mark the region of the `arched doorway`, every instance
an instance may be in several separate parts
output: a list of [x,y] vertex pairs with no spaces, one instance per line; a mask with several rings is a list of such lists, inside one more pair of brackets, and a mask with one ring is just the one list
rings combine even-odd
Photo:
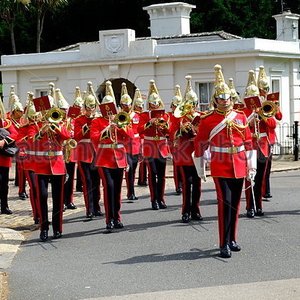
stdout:
[[[136,87],[132,82],[127,79],[123,78],[117,78],[113,79],[107,79],[112,82],[112,86],[114,93],[117,105],[118,107],[120,103],[121,93],[121,87],[123,82],[126,83],[128,93],[132,99],[133,99]],[[101,103],[105,95],[105,90],[106,86],[105,83],[106,81],[102,82],[96,91],[96,95],[97,95],[100,102]]]

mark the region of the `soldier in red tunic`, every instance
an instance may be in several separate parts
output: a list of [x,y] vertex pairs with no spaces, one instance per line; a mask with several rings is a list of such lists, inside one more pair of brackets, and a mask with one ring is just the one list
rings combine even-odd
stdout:
[[97,99],[93,91],[91,82],[88,82],[88,87],[86,96],[84,97],[83,114],[75,119],[74,124],[74,138],[77,142],[77,146],[74,155],[74,160],[77,161],[82,180],[83,188],[83,193],[86,210],[86,217],[91,219],[95,216],[102,216],[103,214],[101,211],[99,202],[100,200],[100,179],[97,168],[96,168],[94,163],[95,155],[95,150],[90,138],[91,134],[91,124],[96,115]]
[[126,150],[124,145],[128,143],[130,139],[130,135],[127,132],[127,124],[122,124],[117,120],[115,100],[111,82],[107,80],[106,85],[106,95],[103,99],[100,108],[103,117],[99,117],[93,120],[91,127],[91,139],[96,150],[95,166],[98,167],[103,186],[103,190],[107,232],[110,232],[114,229],[119,229],[124,227],[123,223],[121,221],[121,192],[124,170],[128,166]]
[[240,251],[241,249],[237,242],[237,227],[241,195],[243,186],[244,179],[247,175],[253,178],[255,173],[255,164],[256,160],[252,150],[251,134],[248,126],[246,117],[243,112],[236,111],[232,110],[231,92],[224,79],[220,65],[215,65],[215,72],[216,80],[215,84],[214,101],[216,109],[205,115],[201,118],[197,135],[195,139],[195,147],[194,160],[198,175],[205,180],[204,151],[210,146],[211,158],[211,173],[216,187],[218,206],[219,240],[220,246],[220,256],[224,258],[231,258],[231,251]]
[[32,150],[26,152],[32,156],[34,166],[33,166],[36,177],[40,223],[40,237],[41,241],[47,241],[48,237],[49,224],[48,217],[48,187],[50,181],[52,190],[52,201],[53,203],[52,216],[53,238],[57,239],[62,237],[63,198],[64,194],[64,184],[66,172],[64,159],[63,156],[63,145],[64,141],[70,138],[70,134],[62,121],[64,117],[64,112],[56,107],[52,107],[51,109],[47,110],[43,117],[43,122],[41,122],[39,128],[31,138],[33,139],[33,145]]
[[12,164],[12,158],[4,154],[1,150],[6,147],[14,143],[14,142],[17,137],[17,132],[10,120],[6,118],[6,114],[4,106],[1,97],[0,99],[0,130],[2,137],[0,137],[0,192],[1,210],[1,214],[12,214],[12,212],[8,207],[9,175],[9,169]]
[[154,80],[150,80],[150,85],[148,99],[148,111],[143,112],[140,117],[140,121],[138,129],[139,134],[144,136],[143,150],[143,154],[146,160],[148,171],[148,179],[151,201],[151,205],[153,210],[163,209],[167,208],[164,197],[165,185],[166,159],[170,156],[170,151],[167,139],[169,132],[169,115],[165,112],[163,103],[158,93]]
[[39,129],[38,123],[40,122],[41,114],[40,112],[36,112],[33,102],[33,93],[28,91],[28,98],[25,113],[22,118],[23,118],[23,125],[19,128],[17,140],[17,145],[19,149],[19,159],[22,163],[27,181],[29,185],[29,197],[32,209],[33,218],[35,224],[39,224],[39,219],[38,198],[36,182],[36,178],[34,170],[34,157],[27,152],[33,151],[33,139],[29,137],[33,136]]
[[182,223],[188,223],[191,217],[192,220],[202,220],[200,209],[201,185],[201,181],[198,175],[193,161],[192,154],[194,151],[194,139],[198,129],[198,125],[200,118],[200,113],[195,111],[198,102],[198,98],[196,94],[192,89],[191,82],[191,76],[186,76],[187,82],[187,87],[185,93],[183,102],[178,104],[178,105],[174,112],[175,117],[171,123],[170,130],[170,140],[173,144],[173,160],[176,168],[178,168],[182,179]]
[[133,129],[127,132],[132,134],[128,144],[125,144],[127,155],[127,160],[129,168],[126,171],[125,176],[127,188],[127,200],[138,200],[138,197],[136,197],[134,188],[135,174],[137,166],[140,153],[140,149],[141,145],[140,137],[137,131],[138,126],[139,122],[139,114],[135,112],[132,108],[132,100],[128,93],[127,88],[125,83],[122,83],[121,95],[120,104],[122,110],[125,114],[128,114],[128,120],[125,120],[130,122],[129,126]]
[[[180,85],[176,85],[175,88],[175,94],[173,98],[172,99],[171,106],[171,110],[172,111],[168,112],[169,116],[169,125],[171,129],[171,127],[173,122],[177,123],[176,117],[174,116],[174,112],[176,108],[182,101],[182,97],[180,89]],[[175,186],[175,190],[177,195],[180,195],[182,191],[182,182],[180,168],[175,162],[174,157],[173,158],[173,177]],[[173,156],[174,149],[176,152],[176,150],[173,146],[172,138],[170,137],[169,136],[170,142],[170,150]]]
[[[266,131],[271,128],[275,129],[276,123],[274,119],[265,117],[260,106],[252,106],[255,107],[251,110],[248,108],[244,110],[251,130],[253,147],[257,150],[257,171],[254,182],[255,182],[253,189],[249,186],[252,184],[248,181],[245,182],[246,206],[247,214],[245,215],[249,218],[253,218],[255,216],[263,216],[264,214],[262,204],[263,183],[267,165],[268,158],[270,154],[270,142]],[[250,69],[249,76],[244,101],[247,101],[247,97],[259,96],[259,89],[258,89],[254,71]],[[257,98],[259,103],[263,103],[262,99]]]

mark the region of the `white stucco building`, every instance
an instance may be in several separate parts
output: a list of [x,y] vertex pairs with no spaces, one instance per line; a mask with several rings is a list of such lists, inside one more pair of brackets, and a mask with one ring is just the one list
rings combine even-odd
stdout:
[[[119,95],[122,81],[126,82],[130,94],[133,95],[135,87],[139,87],[144,95],[148,94],[149,79],[155,79],[158,89],[167,109],[172,98],[175,84],[180,84],[183,93],[185,88],[185,75],[190,74],[192,78],[193,87],[200,99],[200,106],[205,108],[210,98],[214,80],[214,73],[213,68],[216,63],[222,65],[225,78],[233,77],[237,91],[243,96],[248,77],[248,71],[253,68],[258,74],[259,66],[264,65],[270,83],[271,91],[280,91],[280,103],[283,114],[282,123],[291,124],[296,120],[300,120],[300,54],[298,34],[298,22],[300,15],[287,12],[274,16],[277,24],[277,40],[272,40],[257,38],[243,38],[226,33],[222,31],[206,33],[190,34],[190,12],[195,6],[181,2],[152,5],[144,8],[149,13],[150,21],[151,37],[135,38],[135,30],[128,29],[99,31],[99,41],[86,43],[81,43],[51,52],[2,56],[0,70],[2,74],[4,101],[6,105],[10,86],[14,85],[17,93],[24,103],[27,91],[33,91],[37,97],[48,91],[49,82],[54,82],[56,87],[60,88],[66,99],[72,104],[76,85],[80,87],[82,91],[86,89],[87,81],[91,81],[101,101],[105,80],[111,80],[117,99]],[[286,138],[286,133],[277,134],[281,140]]]

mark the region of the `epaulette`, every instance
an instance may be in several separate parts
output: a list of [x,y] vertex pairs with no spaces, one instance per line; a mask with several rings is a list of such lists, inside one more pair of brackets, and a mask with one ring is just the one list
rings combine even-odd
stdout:
[[200,119],[203,119],[209,116],[214,113],[214,110],[209,111],[203,112],[204,113],[200,115]]

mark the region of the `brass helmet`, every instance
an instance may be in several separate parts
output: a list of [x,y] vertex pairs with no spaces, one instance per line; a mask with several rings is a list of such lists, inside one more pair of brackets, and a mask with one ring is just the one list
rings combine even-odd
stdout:
[[171,106],[175,106],[175,107],[179,105],[182,101],[182,96],[180,88],[180,85],[176,84],[178,85],[175,85],[175,89],[174,96],[172,99]]
[[133,101],[133,107],[135,107],[135,106],[143,108],[144,106],[144,99],[143,101],[142,96],[139,88],[136,88]]
[[160,108],[164,108],[164,105],[162,100],[159,95],[158,90],[156,86],[155,82],[153,79],[149,81],[149,85],[148,100],[148,110],[149,108],[149,104],[159,105]]
[[58,88],[56,89],[55,90],[55,97],[57,102],[57,106],[58,108],[67,110],[69,108],[69,104],[68,103],[65,99],[60,89]]
[[215,88],[214,95],[213,93],[214,98],[228,99],[231,95],[231,91],[229,87],[225,82],[223,74],[221,65],[218,65],[218,64],[214,66],[215,77],[214,90]]
[[73,105],[81,108],[82,107],[84,102],[82,96],[81,97],[81,92],[80,87],[77,86],[75,89],[75,97]]
[[48,98],[49,98],[50,105],[51,107],[55,107],[56,106],[55,93],[55,84],[53,82],[49,82]]
[[19,97],[14,93],[16,92],[12,91],[10,92],[9,101],[10,110],[11,112],[15,111],[19,111],[23,112],[24,110],[22,103],[21,104]]
[[249,70],[248,77],[248,81],[245,93],[245,96],[248,97],[255,96],[259,96],[259,90],[257,86],[255,74],[254,70]]
[[26,109],[26,113],[25,113],[28,118],[33,120],[34,119],[35,119],[42,114],[41,113],[36,111],[33,101],[34,95],[34,93],[29,91],[28,93],[27,91],[27,100]]
[[96,98],[93,92],[92,82],[90,80],[87,84],[87,90],[84,97],[84,106],[88,108],[93,109],[96,107],[96,102],[97,104]]
[[114,92],[113,90],[111,81],[106,81],[106,86],[105,95],[103,99],[102,100],[101,104],[110,103],[116,103],[115,96],[114,97]]
[[265,91],[263,92],[268,92],[269,90],[269,85],[266,74],[264,66],[260,66],[259,69],[257,84],[259,89]]
[[234,83],[233,78],[229,78],[228,85],[229,89],[230,87],[231,93],[231,97],[233,101],[233,103],[240,102],[240,98],[235,88],[235,87]]
[[186,91],[185,89],[184,100],[185,102],[194,105],[192,106],[197,106],[198,102],[198,98],[197,94],[193,91],[192,87],[192,83],[191,82],[192,76],[190,75],[186,75],[185,78],[187,80]]
[[129,94],[128,93],[126,83],[123,82],[122,84],[121,91],[121,95],[120,104],[128,105],[128,106],[132,104],[132,100]]

